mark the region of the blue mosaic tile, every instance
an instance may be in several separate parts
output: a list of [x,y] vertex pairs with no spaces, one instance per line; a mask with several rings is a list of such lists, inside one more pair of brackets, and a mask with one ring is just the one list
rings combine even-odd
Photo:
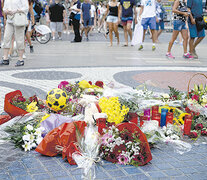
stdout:
[[138,175],[133,175],[130,177],[134,180],[140,180],[138,179],[143,180],[147,180],[151,179],[144,174],[136,174]]
[[[143,166],[139,166],[140,170],[141,168],[142,170],[147,172],[148,171],[158,171],[159,169],[158,168],[151,164]],[[153,162],[153,164],[154,164],[154,163]]]
[[30,174],[34,174],[45,173],[45,172],[44,168],[36,168],[34,169],[29,169]]
[[111,170],[117,169],[119,168],[115,165],[113,164],[110,164],[106,165],[101,166],[106,170],[110,171]]
[[186,161],[182,162],[189,166],[201,166],[201,163],[197,161],[193,160],[189,160],[191,161]]
[[51,172],[54,171],[63,171],[63,168],[58,165],[53,165],[55,166],[46,167],[47,170]]
[[10,170],[8,171],[11,176],[16,176],[27,175],[27,172],[24,170]]
[[13,162],[7,167],[9,170],[20,169],[24,169],[24,167],[20,162],[16,161],[17,162]]
[[189,177],[185,176],[178,176],[174,177],[171,177],[171,180],[189,180]]
[[126,177],[127,176],[123,177],[117,177],[116,180],[127,180],[125,179],[129,180],[132,180],[132,178],[128,176]]
[[96,171],[96,175],[97,179],[103,179],[108,178],[108,175],[104,172]]
[[0,173],[0,178],[3,180],[8,180],[12,179],[8,174],[4,174]]
[[181,169],[180,169],[183,173],[188,174],[192,174],[197,172],[197,170],[191,167],[185,167]]
[[20,160],[24,163],[34,163],[37,162],[35,163],[39,162],[35,159],[37,158],[31,157],[30,157],[26,156],[28,157],[24,157]]
[[142,173],[138,168],[134,167],[130,168],[124,168],[124,169],[127,173],[128,174],[135,174]]
[[37,156],[37,158],[41,161],[45,162],[46,161],[51,160],[52,157],[40,155],[41,156]]
[[63,177],[68,175],[66,171],[54,171],[56,172],[52,172],[50,173],[54,176],[53,177],[57,178],[55,177]]
[[149,175],[154,178],[163,178],[167,176],[160,171],[156,171],[158,172],[148,172]]
[[181,161],[187,161],[191,160],[191,157],[190,157],[186,155],[185,156],[185,152],[183,155],[179,155],[176,157],[175,158]]
[[51,159],[47,161],[42,161],[42,164],[47,167],[53,166],[57,164],[57,161],[55,159]]
[[108,171],[109,174],[113,177],[118,177],[125,176],[123,172],[120,170],[116,170],[112,171]]
[[196,174],[189,175],[189,179],[190,178],[194,180],[206,180],[207,178],[207,176],[202,173],[198,173],[200,174],[194,173]]
[[172,163],[170,161],[170,163],[173,167],[178,168],[188,167],[189,165],[186,164],[182,162]]
[[69,170],[74,169],[78,167],[77,165],[71,165],[67,162],[63,163],[62,164],[65,168]]
[[75,179],[76,180],[82,180],[81,175],[74,175]]
[[207,166],[193,166],[193,168],[197,170],[199,172],[207,172]]
[[26,176],[19,176],[14,179],[16,180],[32,180],[32,177],[28,175]]
[[202,165],[207,165],[207,158],[202,158],[204,159],[198,160]]
[[157,178],[150,178],[153,180],[173,180],[169,177],[159,177]]
[[28,168],[37,168],[40,167],[38,168],[42,167],[40,163],[38,162],[24,162],[24,165]]
[[162,170],[173,169],[174,167],[169,164],[165,163],[161,163],[163,164],[155,164],[155,166]]
[[182,175],[184,174],[180,171],[175,169],[171,170],[162,171],[169,176],[177,176]]
[[68,176],[64,176],[66,177],[57,177],[56,180],[73,180],[73,178]]
[[46,174],[33,175],[33,178],[36,180],[47,180],[51,179],[49,175],[50,174],[44,173]]
[[77,175],[82,174],[82,170],[79,168],[72,170],[69,172],[73,175]]

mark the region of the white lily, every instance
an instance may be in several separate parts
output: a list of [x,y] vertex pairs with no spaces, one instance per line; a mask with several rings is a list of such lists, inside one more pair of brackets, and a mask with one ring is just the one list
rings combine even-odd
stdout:
[[39,127],[41,128],[37,128],[34,134],[34,135],[41,136],[42,132],[46,129],[43,127]]
[[32,131],[33,129],[33,125],[32,127],[29,123],[26,127],[29,131]]
[[32,148],[32,144],[31,146],[30,142],[27,142],[23,145],[21,146],[23,147],[25,151],[30,151]]
[[26,134],[22,137],[23,141],[30,141],[30,134]]

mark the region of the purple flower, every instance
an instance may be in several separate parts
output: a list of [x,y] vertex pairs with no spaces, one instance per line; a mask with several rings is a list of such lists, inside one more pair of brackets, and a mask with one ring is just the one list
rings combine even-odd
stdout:
[[70,84],[66,81],[62,81],[58,86],[58,88],[62,89],[62,88],[66,87],[66,85]]
[[129,162],[129,158],[122,154],[121,153],[118,157],[118,164],[125,165],[127,165]]

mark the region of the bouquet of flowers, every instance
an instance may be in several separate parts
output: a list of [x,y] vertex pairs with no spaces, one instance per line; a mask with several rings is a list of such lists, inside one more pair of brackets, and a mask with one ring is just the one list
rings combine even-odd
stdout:
[[103,97],[99,100],[99,105],[101,109],[102,113],[106,113],[108,118],[107,119],[108,122],[118,124],[124,121],[125,117],[129,111],[129,108],[125,107],[125,105],[121,106],[120,102],[118,97],[112,97],[108,99],[109,98]]
[[142,132],[135,124],[131,123],[123,123],[116,126],[112,126],[105,130],[104,129],[105,133],[102,137],[102,141],[100,149],[100,156],[104,159],[111,162],[120,164],[129,165],[140,166],[145,164],[149,162],[152,158],[150,148],[145,135]]
[[34,120],[34,119],[24,123],[16,123],[11,126],[7,126],[4,130],[6,132],[10,134],[10,135],[7,139],[11,140],[15,145],[15,147],[18,147],[26,151],[29,151],[37,146],[42,140],[42,132],[44,131],[44,127],[40,127],[40,123],[38,120]]

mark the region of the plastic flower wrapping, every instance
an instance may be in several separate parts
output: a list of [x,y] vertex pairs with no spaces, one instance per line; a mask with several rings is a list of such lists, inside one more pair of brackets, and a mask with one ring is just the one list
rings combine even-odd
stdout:
[[96,164],[100,162],[101,160],[99,156],[100,142],[100,136],[97,130],[97,127],[92,125],[93,124],[88,124],[88,125],[85,129],[84,136],[79,139],[77,144],[78,148],[79,151],[74,152],[72,155],[72,157],[75,161],[78,166],[79,169],[80,167],[83,171],[82,175],[82,179],[89,180],[96,179],[96,175],[95,170]]
[[190,151],[192,147],[191,144],[188,143],[181,140],[182,135],[180,127],[179,127],[175,125],[168,124],[168,125],[161,128],[158,126],[158,122],[153,120],[149,121],[145,121],[145,122],[141,129],[143,133],[145,133],[147,137],[149,143],[154,144],[158,145],[159,147],[159,143],[164,143],[172,146],[172,149],[173,147],[176,153],[182,154]]

